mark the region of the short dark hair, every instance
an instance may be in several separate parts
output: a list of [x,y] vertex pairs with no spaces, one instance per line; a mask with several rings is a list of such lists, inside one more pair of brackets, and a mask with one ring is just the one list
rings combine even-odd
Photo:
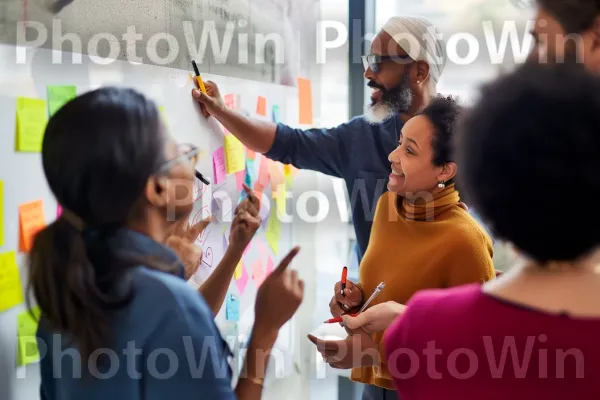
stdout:
[[437,95],[431,99],[429,104],[418,114],[427,117],[434,127],[434,135],[432,140],[433,156],[432,163],[437,166],[441,166],[453,161],[453,153],[452,148],[455,125],[460,114],[460,107],[456,99],[451,96]]
[[125,304],[132,294],[116,293],[116,283],[133,261],[125,262],[108,248],[104,239],[130,221],[135,210],[139,210],[145,185],[150,177],[165,160],[165,137],[156,104],[132,89],[102,88],[81,95],[60,108],[49,120],[43,141],[42,162],[47,182],[56,199],[64,208],[63,215],[72,213],[89,227],[83,230],[64,217],[58,219],[37,234],[30,254],[29,283],[49,329],[68,335],[75,342],[85,360],[96,348],[108,346],[111,339],[110,312]]
[[600,194],[600,79],[585,71],[583,65],[573,64],[540,65],[526,64],[507,76],[501,77],[484,87],[479,100],[472,110],[465,113],[457,128],[457,157],[461,167],[459,179],[470,200],[497,237],[510,241],[530,257],[540,262],[573,260],[585,255],[600,243],[600,217],[595,204]]
[[600,0],[537,0],[538,5],[554,17],[561,25],[567,34],[580,33],[588,30],[592,27],[595,20],[600,14]]

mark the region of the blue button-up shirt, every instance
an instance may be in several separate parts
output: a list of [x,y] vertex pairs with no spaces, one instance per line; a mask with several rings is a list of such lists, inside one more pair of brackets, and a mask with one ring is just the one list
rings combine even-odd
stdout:
[[388,155],[398,146],[399,136],[403,123],[397,115],[380,124],[371,124],[363,116],[355,117],[348,122],[329,129],[310,129],[306,130],[294,129],[283,124],[278,124],[274,143],[266,156],[280,162],[293,165],[298,168],[317,171],[332,176],[344,179],[350,199],[353,222],[358,244],[358,262],[362,259],[368,245],[377,200],[387,189],[387,183],[391,169]]
[[[125,307],[115,312],[110,323],[113,339],[109,348],[102,349],[88,360],[81,360],[76,350],[65,335],[45,329],[47,323],[42,316],[38,330],[38,340],[41,357],[41,399],[46,400],[169,399],[236,399],[231,384],[231,371],[227,360],[230,355],[229,348],[222,338],[214,322],[212,313],[200,294],[188,285],[183,278],[183,267],[172,251],[143,234],[123,229],[108,239],[109,247],[116,252],[137,257],[155,257],[166,263],[178,263],[179,276],[154,270],[142,265],[131,268],[127,277],[121,283],[134,291],[132,299]],[[96,362],[103,359],[108,361],[103,364]]]

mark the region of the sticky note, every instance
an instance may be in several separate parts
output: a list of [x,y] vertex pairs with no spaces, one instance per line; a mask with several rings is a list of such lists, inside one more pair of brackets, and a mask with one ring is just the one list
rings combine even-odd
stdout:
[[268,219],[266,230],[266,238],[269,245],[275,255],[279,254],[278,253],[279,247],[279,241],[281,233],[281,223],[278,217],[276,212],[271,211],[270,215]]
[[297,81],[298,87],[299,109],[299,124],[313,124],[313,113],[312,94],[311,81],[300,77],[298,77]]
[[23,152],[41,152],[44,134],[48,119],[47,114],[46,101],[40,99],[26,98],[21,97],[17,99],[17,126],[16,151]]
[[3,181],[0,181],[0,247],[4,245],[4,198]]
[[59,203],[57,206],[57,219],[62,215],[63,209],[61,205]]
[[219,184],[225,181],[226,177],[226,162],[225,155],[223,147],[219,147],[213,154],[213,178],[214,184]]
[[45,227],[45,220],[42,200],[38,200],[33,202],[23,204],[19,206],[20,232],[20,251],[28,252],[31,250],[35,236],[39,231]]
[[267,100],[266,98],[262,96],[258,96],[256,114],[260,116],[266,116],[267,114]]
[[272,110],[272,122],[277,123],[281,122],[280,121],[280,109],[278,105],[273,105]]
[[255,160],[256,158],[256,152],[248,148],[246,150],[246,155],[247,159],[251,160]]
[[272,260],[271,257],[268,257],[267,260],[266,270],[265,272],[267,277],[274,269],[274,265]]
[[285,215],[286,209],[286,197],[287,189],[285,183],[281,184],[279,184],[275,190],[274,188],[273,195],[274,199],[275,197],[276,203],[276,209],[278,214],[281,215]]
[[20,304],[24,301],[22,288],[16,258],[14,250],[0,255],[0,312],[8,309]]
[[271,182],[271,186],[276,189],[278,185],[285,183],[282,165],[281,163],[270,160],[269,159],[268,164],[269,175]]
[[239,321],[240,317],[240,304],[239,300],[236,296],[232,294],[228,294],[226,302],[226,319],[229,321]]
[[254,262],[252,269],[252,276],[258,288],[261,285],[265,278],[265,272],[261,261],[260,259]]
[[238,289],[240,295],[242,295],[244,292],[248,282],[249,277],[245,267],[244,266],[242,262],[241,265],[241,273],[239,278],[235,280],[236,285]]
[[236,189],[238,192],[243,190],[243,184],[245,181],[246,172],[244,168],[243,170],[236,172],[235,176],[236,180]]
[[236,280],[240,278],[242,274],[242,261],[241,259],[238,263],[234,272],[234,279]]
[[258,177],[257,181],[263,188],[268,187],[269,183],[269,162],[273,162],[272,161],[266,158],[262,158],[259,160],[259,164],[260,163],[258,168],[259,172],[258,173]]
[[47,88],[48,110],[48,114],[51,116],[55,114],[61,107],[77,96],[75,86],[53,85],[48,85]]
[[226,166],[226,170],[228,174],[235,173],[244,169],[245,165],[245,156],[244,147],[242,143],[232,134],[225,135],[225,146]]
[[165,123],[166,124],[168,125],[167,115],[165,110],[164,106],[159,106],[159,109],[162,117]]
[[224,102],[226,106],[232,109],[236,109],[236,98],[234,94],[226,94],[224,97]]
[[17,336],[18,345],[17,358],[17,366],[24,366],[39,361],[40,357],[36,336],[36,333],[41,313],[39,307],[37,307],[32,310],[28,310],[23,312],[18,315]]

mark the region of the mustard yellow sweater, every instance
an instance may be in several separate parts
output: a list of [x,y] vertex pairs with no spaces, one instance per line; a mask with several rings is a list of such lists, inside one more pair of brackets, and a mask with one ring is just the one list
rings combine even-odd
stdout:
[[[416,291],[429,288],[445,288],[473,282],[484,282],[494,278],[495,274],[492,259],[493,252],[491,239],[476,221],[459,204],[459,196],[453,185],[449,185],[435,197],[412,204],[395,194],[388,192],[381,196],[378,202],[368,247],[360,266],[360,285],[365,302],[380,282],[385,282],[385,287],[371,305],[389,301],[405,304]],[[384,332],[379,332],[372,335],[375,342],[379,344],[380,366],[356,368],[352,370],[352,380],[378,386],[389,389],[394,389],[391,377],[388,372],[382,345]]]

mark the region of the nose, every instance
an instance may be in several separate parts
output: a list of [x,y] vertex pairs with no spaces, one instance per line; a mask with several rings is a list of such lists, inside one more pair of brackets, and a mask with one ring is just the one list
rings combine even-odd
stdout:
[[389,154],[388,159],[391,163],[398,164],[400,163],[400,158],[399,156],[400,152],[400,148],[399,145],[396,149]]
[[376,74],[372,71],[373,70],[369,67],[368,66],[364,73],[364,77],[369,80],[373,80],[373,82],[376,78]]

